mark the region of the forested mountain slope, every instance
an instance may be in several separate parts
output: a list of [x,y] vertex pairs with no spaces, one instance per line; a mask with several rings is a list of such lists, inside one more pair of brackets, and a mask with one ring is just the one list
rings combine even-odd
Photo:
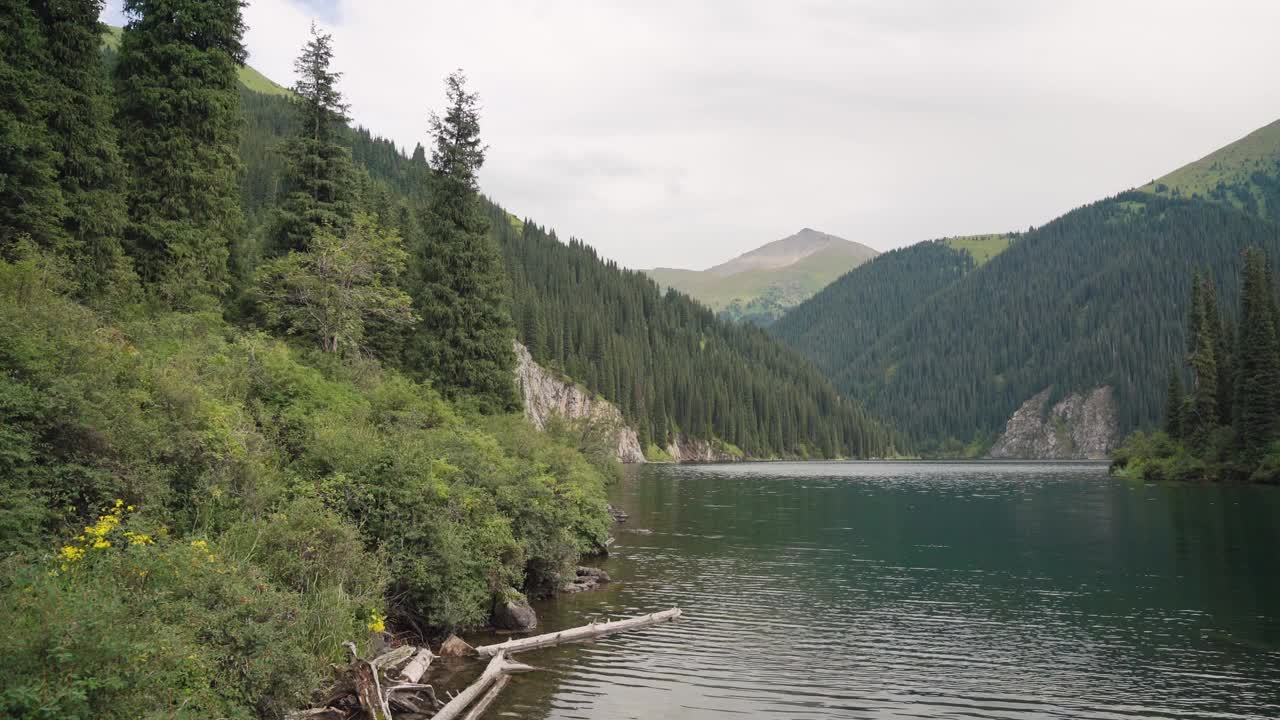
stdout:
[[[1006,248],[980,266],[935,241],[888,253],[847,275],[784,317],[770,332],[815,360],[841,391],[865,402],[870,410],[896,422],[928,449],[952,440],[988,444],[1022,403],[1052,386],[1052,400],[1107,384],[1114,388],[1120,431],[1153,425],[1159,418],[1168,366],[1185,344],[1186,289],[1196,269],[1209,273],[1228,306],[1235,303],[1242,250],[1259,245],[1274,259],[1280,256],[1280,234],[1267,209],[1280,180],[1280,125],[1273,124],[1144,188],[1079,208],[1040,228],[1005,238]],[[952,239],[944,245],[975,252],[974,239]]]
[[860,364],[877,341],[891,331],[907,313],[941,290],[955,282],[977,265],[970,254],[954,249],[941,240],[892,250],[855,269],[807,302],[798,306],[770,328],[770,332],[806,354],[829,376],[835,377],[852,365]]
[[[580,240],[564,243],[538,224],[516,220],[498,205],[489,202],[490,229],[505,258],[518,336],[540,363],[561,370],[620,407],[647,447],[663,448],[677,435],[726,443],[751,456],[881,456],[903,450],[903,440],[856,405],[838,395],[828,380],[805,358],[754,327],[740,327],[719,318],[683,294],[662,292],[649,277],[604,260]],[[425,233],[421,204],[430,191],[427,166],[420,150],[406,156],[393,143],[356,128],[343,136],[357,166],[364,171],[365,194],[373,196],[384,221],[396,227],[410,246]],[[288,99],[242,90],[246,127],[240,150],[245,169],[242,202],[254,236],[266,231],[271,209],[277,205],[282,162],[275,149],[291,124]]]

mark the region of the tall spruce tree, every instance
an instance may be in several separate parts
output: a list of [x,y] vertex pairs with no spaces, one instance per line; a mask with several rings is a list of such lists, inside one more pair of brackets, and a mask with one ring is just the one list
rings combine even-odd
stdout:
[[410,288],[421,323],[407,346],[408,363],[448,395],[467,394],[476,397],[487,411],[508,409],[518,405],[513,378],[515,329],[508,307],[507,280],[499,252],[488,232],[490,225],[479,200],[477,172],[483,164],[485,151],[480,139],[478,95],[467,91],[463,73],[457,70],[445,80],[448,107],[443,117],[433,113],[429,122],[434,142],[431,159],[432,189],[425,219],[425,239],[415,251],[415,277]]
[[1218,382],[1219,378],[1215,349],[1217,344],[1214,331],[1215,324],[1209,316],[1211,312],[1216,313],[1216,302],[1212,285],[1197,273],[1193,285],[1188,344],[1189,351],[1188,362],[1193,371],[1193,383],[1189,413],[1184,419],[1186,436],[1199,445],[1207,441],[1218,420],[1217,405]]
[[339,132],[349,119],[347,112],[349,108],[337,86],[342,74],[331,69],[333,55],[332,36],[319,30],[313,22],[310,39],[295,62],[298,79],[293,87],[297,128],[281,149],[287,167],[283,179],[287,193],[277,215],[269,255],[280,255],[292,250],[305,250],[317,230],[327,228],[339,235],[350,224],[355,204],[356,184],[350,151],[339,142]]
[[1275,303],[1266,256],[1259,248],[1246,249],[1242,287],[1238,354],[1236,366],[1235,425],[1240,444],[1249,452],[1260,450],[1276,436],[1276,408],[1280,390],[1280,356],[1278,352],[1274,307]]
[[31,3],[40,21],[45,43],[44,87],[50,98],[50,112],[47,125],[51,143],[58,156],[57,171],[67,211],[62,223],[70,245],[70,255],[76,266],[84,295],[100,294],[112,278],[119,280],[125,265],[120,241],[127,222],[124,194],[125,172],[111,118],[110,88],[101,56],[103,26],[97,21],[102,9],[102,0],[37,0]]
[[1169,369],[1169,378],[1164,415],[1164,431],[1173,438],[1179,438],[1183,436],[1183,419],[1186,399],[1181,374],[1176,363],[1171,363]]
[[244,224],[240,202],[238,144],[242,125],[237,72],[247,57],[243,42],[242,0],[125,0],[124,9],[130,20],[125,30],[115,74],[118,89],[121,144],[130,174],[128,198],[129,226],[126,245],[144,282],[160,298],[178,307],[212,307],[227,288],[229,247],[240,239]]
[[59,156],[47,127],[47,120],[54,113],[43,73],[49,62],[40,23],[27,0],[0,0],[0,251],[11,252],[18,241],[25,238],[46,249],[64,250],[68,241],[63,227],[68,211],[58,181]]

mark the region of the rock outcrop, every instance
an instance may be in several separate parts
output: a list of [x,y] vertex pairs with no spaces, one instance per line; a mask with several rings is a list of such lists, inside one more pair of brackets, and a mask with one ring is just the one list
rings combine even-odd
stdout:
[[593,567],[579,566],[574,577],[562,585],[561,591],[569,594],[596,589],[601,585],[611,582],[611,578],[606,571]]
[[517,359],[516,373],[518,386],[522,395],[525,415],[538,429],[544,429],[551,417],[558,416],[572,422],[583,421],[605,428],[616,436],[618,459],[625,463],[644,463],[645,459],[636,430],[628,426],[618,408],[536,363],[526,348],[521,343],[515,343]]
[[1007,422],[1005,430],[988,453],[988,457],[999,459],[1105,459],[1116,446],[1118,439],[1117,409],[1112,387],[1102,386],[1083,394],[1077,393],[1066,396],[1046,411],[1052,388],[1047,388],[1024,403]]
[[744,459],[739,455],[734,453],[725,448],[710,441],[690,438],[682,434],[677,434],[665,449],[674,461],[680,463],[705,463],[734,462]]
[[496,598],[492,613],[492,624],[498,629],[522,632],[534,629],[537,625],[537,617],[535,612],[529,604],[522,598],[509,594],[512,596]]

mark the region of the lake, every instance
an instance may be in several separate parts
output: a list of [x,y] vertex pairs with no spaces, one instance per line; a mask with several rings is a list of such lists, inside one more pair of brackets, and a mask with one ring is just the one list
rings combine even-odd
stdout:
[[1148,486],[1110,479],[1103,465],[1062,463],[858,463],[852,462],[630,467],[611,500],[632,517],[615,528],[616,552],[602,564],[616,581],[605,589],[538,603],[542,631],[680,606],[684,620],[590,644],[541,650],[519,656],[541,672],[517,676],[488,716],[535,718],[1280,718],[1280,489],[1267,487]]

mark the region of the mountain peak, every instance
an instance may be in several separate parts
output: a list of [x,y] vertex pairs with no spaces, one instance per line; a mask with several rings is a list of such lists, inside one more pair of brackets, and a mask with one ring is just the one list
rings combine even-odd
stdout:
[[858,255],[874,256],[876,252],[870,248],[809,227],[805,227],[792,235],[766,244],[719,265],[709,268],[706,272],[719,276],[725,277],[752,270],[778,269],[790,266],[816,253],[834,248]]

